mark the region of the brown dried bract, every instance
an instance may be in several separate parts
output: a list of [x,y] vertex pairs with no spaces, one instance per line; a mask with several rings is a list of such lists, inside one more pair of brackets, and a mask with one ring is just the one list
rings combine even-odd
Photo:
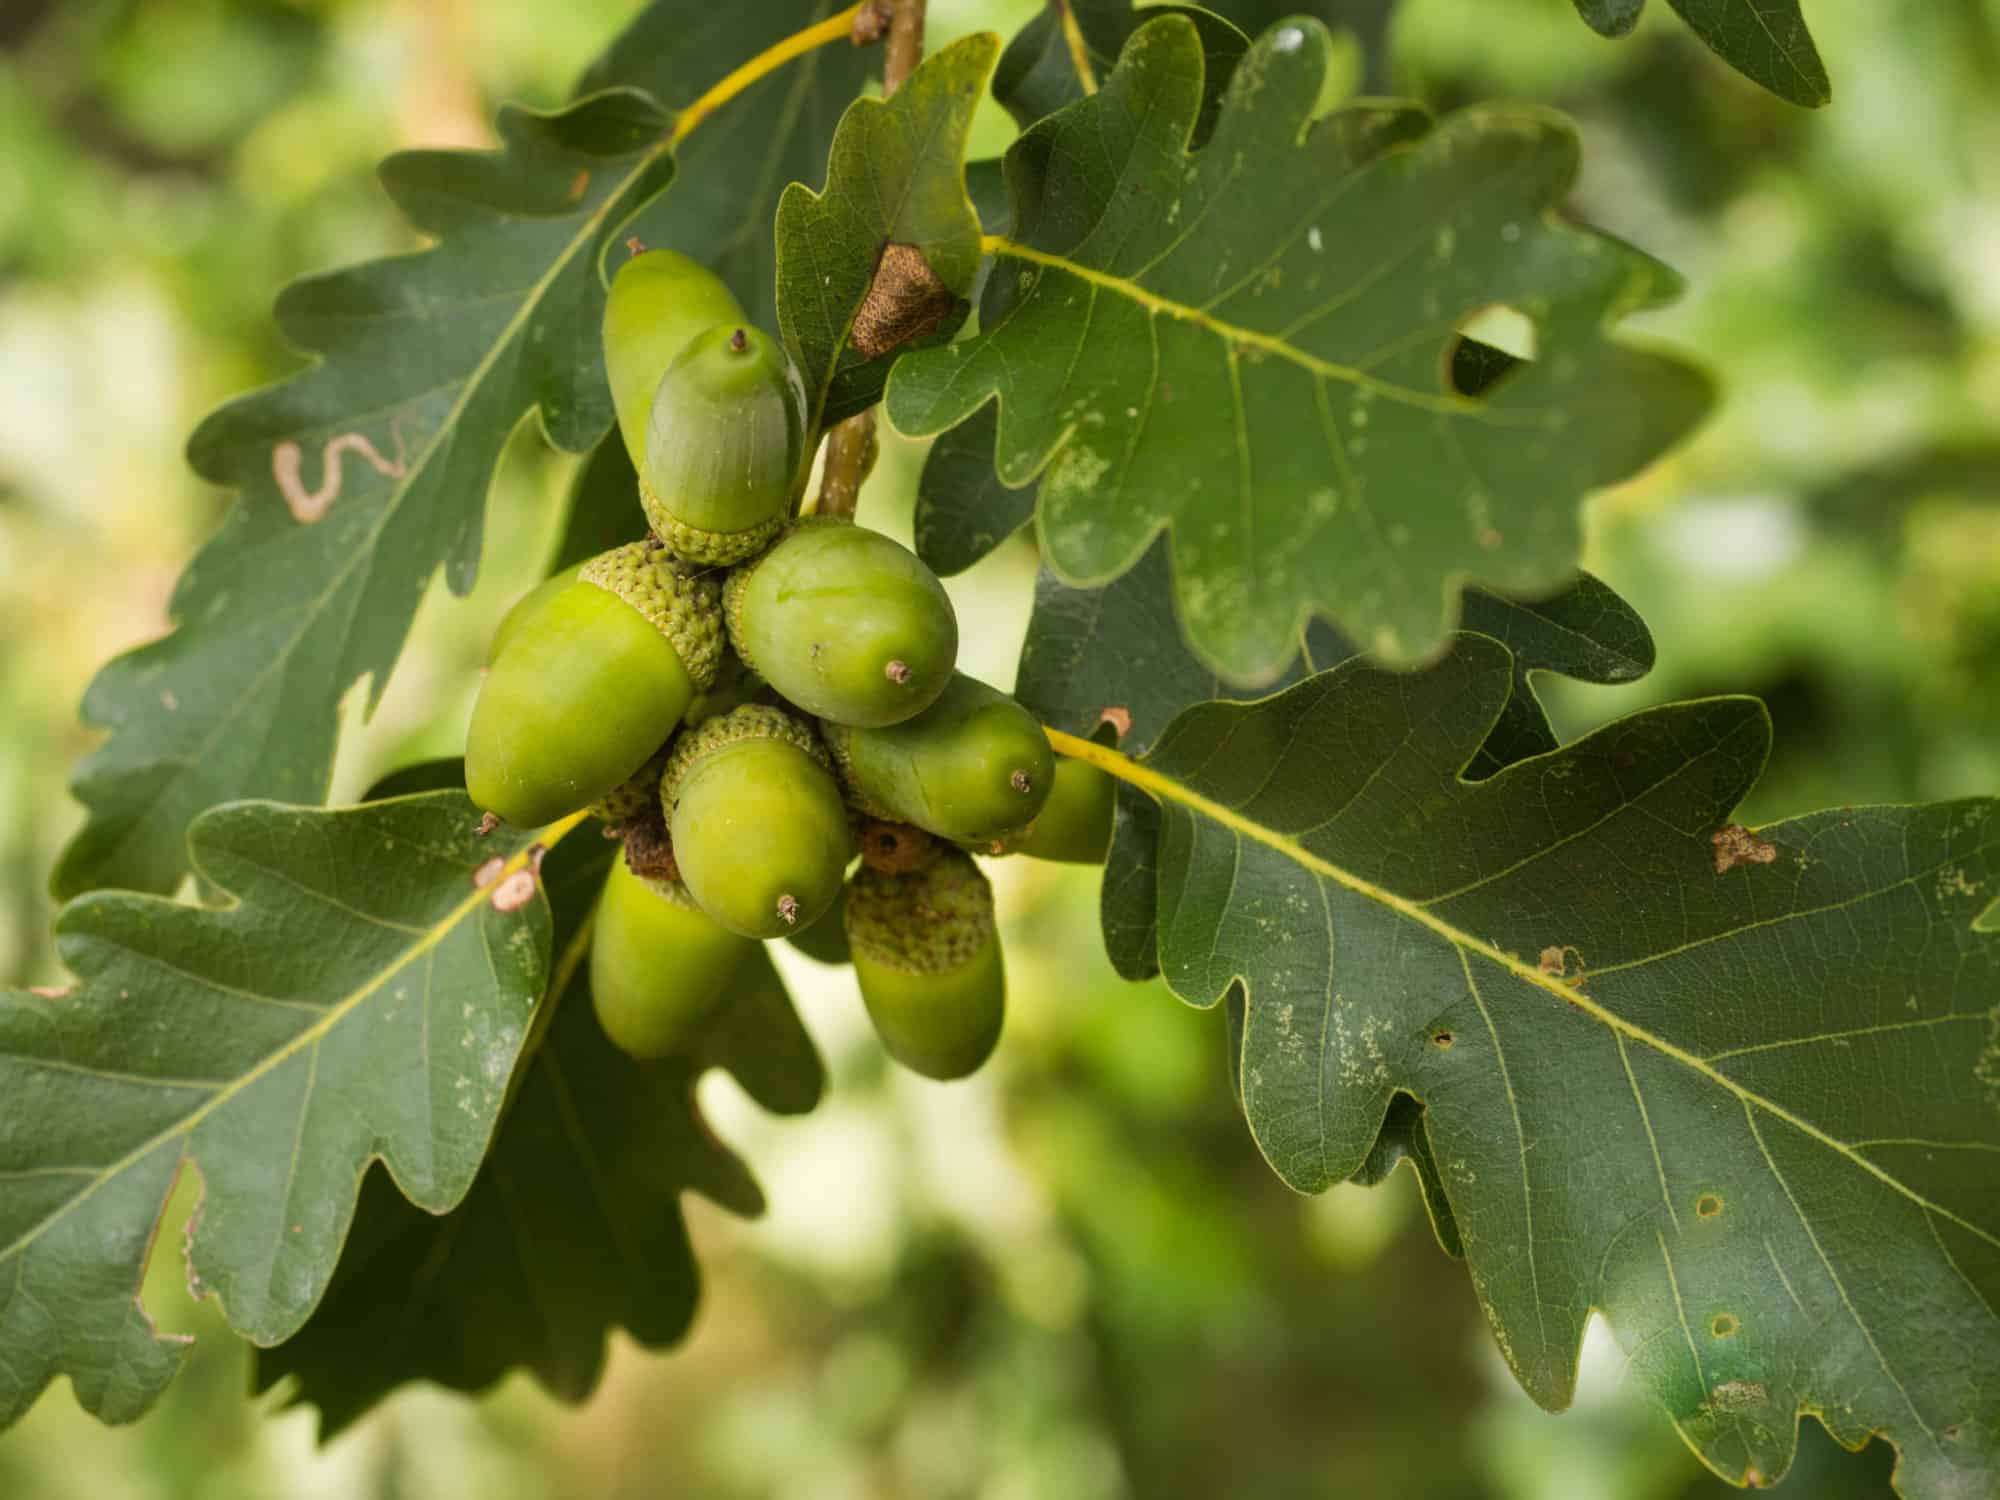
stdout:
[[871,869],[890,875],[903,874],[927,868],[938,857],[939,847],[932,835],[909,825],[879,820],[869,820],[862,825],[859,841],[863,862]]
[[620,830],[627,864],[634,874],[650,879],[676,881],[681,877],[663,815],[656,809],[647,814],[628,820]]
[[1743,825],[1731,823],[1725,826],[1711,837],[1714,853],[1714,869],[1719,876],[1740,863],[1771,864],[1777,859],[1777,849],[1773,844],[1758,837]]
[[864,356],[873,358],[923,337],[938,328],[955,307],[956,298],[931,267],[923,252],[913,245],[893,241],[884,247],[868,292],[855,315],[849,341]]

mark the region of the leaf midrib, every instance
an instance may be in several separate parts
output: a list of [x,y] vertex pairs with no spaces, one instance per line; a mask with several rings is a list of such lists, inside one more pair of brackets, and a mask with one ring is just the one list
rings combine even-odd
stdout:
[[[530,844],[510,856],[494,880],[474,888],[450,912],[364,985],[329,1005],[323,1017],[295,1034],[260,1062],[222,1085],[197,1107],[102,1169],[93,1169],[93,1181],[0,1250],[0,1261],[21,1251],[98,1190],[166,1141],[192,1133],[206,1118],[283,1063],[324,1039],[339,1023],[407,967],[433,951],[510,876],[528,866],[537,846]],[[540,847],[551,848],[588,815],[581,811],[542,831]]]
[[1561,1000],[1613,1031],[1649,1047],[1736,1097],[1794,1128],[1929,1213],[1936,1214],[1997,1248],[2000,1238],[1914,1191],[1849,1145],[1784,1106],[1727,1076],[1697,1055],[1616,1014],[1584,993],[1431,913],[1422,906],[1329,861],[1279,833],[1110,748],[1049,728],[1044,730],[1057,752],[1083,760],[1147,793],[1159,802],[1177,804],[1213,821],[1235,834],[1278,852],[1304,868],[1433,932],[1458,950],[1476,954],[1526,984]]
[[1531,408],[1498,408],[1470,397],[1419,391],[1384,379],[1365,370],[1315,356],[1279,337],[1221,319],[1203,309],[1161,295],[1128,278],[1085,265],[1061,255],[1036,249],[1002,235],[981,235],[981,252],[1058,270],[1124,298],[1158,316],[1165,316],[1199,327],[1228,344],[1252,348],[1295,365],[1325,380],[1339,381],[1411,408],[1469,418],[1498,426],[1536,427],[1543,421],[1543,414]]

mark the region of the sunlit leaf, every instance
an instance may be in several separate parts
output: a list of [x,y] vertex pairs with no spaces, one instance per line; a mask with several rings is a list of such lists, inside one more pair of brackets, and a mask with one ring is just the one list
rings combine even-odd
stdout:
[[464,793],[444,791],[333,812],[248,802],[210,810],[190,830],[191,863],[227,900],[200,908],[145,895],[97,893],[69,905],[57,926],[61,956],[79,983],[67,992],[0,995],[0,1417],[0,1427],[18,1418],[53,1376],[67,1373],[83,1406],[109,1422],[143,1413],[179,1366],[180,1342],[157,1337],[137,1300],[141,1275],[167,1193],[184,1166],[199,1170],[204,1195],[186,1243],[190,1288],[218,1299],[232,1326],[259,1344],[293,1334],[326,1291],[369,1163],[380,1160],[408,1199],[434,1214],[452,1209],[473,1182],[547,975],[551,926],[525,833],[476,837],[478,813]]
[[258,1388],[295,1376],[297,1398],[319,1406],[324,1440],[402,1382],[423,1377],[460,1390],[482,1390],[515,1366],[526,1366],[553,1393],[572,1402],[589,1396],[602,1373],[608,1331],[619,1326],[645,1347],[662,1347],[685,1335],[700,1287],[679,1200],[690,1189],[744,1215],[762,1212],[763,1198],[743,1166],[711,1134],[692,1095],[696,1078],[710,1065],[728,1068],[764,1107],[789,1113],[811,1109],[822,1087],[820,1064],[768,959],[754,954],[738,990],[696,1057],[638,1064],[611,1047],[593,1017],[588,978],[586,922],[616,846],[580,836],[554,850],[542,871],[555,925],[555,1017],[515,1086],[490,1152],[463,1203],[441,1218],[409,1203],[379,1168],[364,1183],[352,1233],[323,1302],[293,1338],[258,1355]]
[[[1071,585],[1101,585],[1134,564],[1161,528],[1171,532],[1178,613],[1197,655],[1235,682],[1270,682],[1286,665],[1306,617],[1319,612],[1380,656],[1413,661],[1441,644],[1465,579],[1524,596],[1557,588],[1576,568],[1579,498],[1647,463],[1706,407],[1707,384],[1687,366],[1606,338],[1605,324],[1674,287],[1657,262],[1553,215],[1577,168],[1574,133],[1546,111],[1481,107],[1432,125],[1414,109],[1363,103],[1313,120],[1331,44],[1322,26],[1304,21],[1267,32],[1235,71],[1213,139],[1199,152],[1186,151],[1204,80],[1199,38],[1185,18],[1165,17],[1139,29],[1101,91],[1030,130],[1010,151],[1011,237],[988,241],[996,257],[975,339],[900,359],[886,394],[889,417],[906,434],[941,432],[998,398],[997,474],[1012,487],[1036,482],[1044,559]],[[1461,323],[1498,303],[1533,323],[1536,354],[1477,397],[1453,390],[1448,377]]]
[[1259,1145],[1287,1182],[1313,1192],[1364,1169],[1400,1092],[1421,1103],[1423,1130],[1475,1288],[1511,1369],[1545,1407],[1568,1402],[1586,1316],[1601,1308],[1633,1365],[1704,1460],[1739,1483],[1775,1480],[1791,1461],[1797,1413],[1814,1411],[1850,1446],[1880,1432],[1897,1447],[1907,1496],[1989,1495],[2000,1467],[2000,1200],[1992,1161],[2000,1150],[2000,938],[1976,925],[2000,891],[2000,821],[1993,801],[1833,810],[1749,830],[1728,820],[1769,751],[1769,720],[1754,699],[1713,699],[1656,708],[1475,782],[1462,775],[1513,692],[1513,663],[1495,641],[1468,635],[1432,670],[1396,675],[1354,661],[1255,705],[1202,704],[1177,719],[1142,763],[1111,763],[1160,802],[1159,951],[1168,983],[1198,1005],[1247,991],[1240,1041],[1244,1108]]

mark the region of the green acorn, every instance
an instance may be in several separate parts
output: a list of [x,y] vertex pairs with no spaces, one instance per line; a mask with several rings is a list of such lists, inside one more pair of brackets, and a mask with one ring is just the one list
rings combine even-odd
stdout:
[[607,296],[603,324],[603,349],[620,429],[636,470],[644,471],[648,426],[655,394],[671,362],[696,335],[720,322],[736,326],[746,320],[743,310],[726,285],[703,265],[673,250],[657,249],[634,255],[619,267]]
[[602,1028],[613,1043],[635,1059],[650,1060],[683,1053],[727,997],[729,981],[755,944],[722,928],[698,908],[686,890],[674,882],[644,879],[616,860],[602,892],[591,937],[590,976],[593,1005]]
[[824,725],[827,741],[863,813],[909,823],[952,842],[982,846],[1026,826],[1041,811],[1051,792],[1054,757],[1039,723],[1012,698],[963,674],[956,673],[938,700],[914,718],[881,729]]
[[824,749],[808,725],[777,709],[748,704],[685,732],[674,745],[660,787],[680,875],[705,912],[730,930],[755,939],[784,936],[811,925],[835,903],[853,847],[848,817]]
[[1003,1025],[1005,980],[989,881],[968,855],[949,849],[921,872],[887,875],[864,866],[849,885],[845,920],[856,974],[867,1011],[889,1056],[920,1074],[942,1081],[965,1077],[978,1069],[993,1052]]
[[677,555],[716,566],[739,562],[765,548],[784,523],[805,459],[805,401],[802,383],[781,348],[761,331],[736,323],[715,326],[691,339],[660,380],[651,409],[640,488],[641,504],[653,529]]
[[547,578],[516,601],[498,625],[488,647],[487,664],[497,659],[509,639],[546,605],[575,581],[584,564],[578,563]]
[[947,689],[956,658],[959,630],[951,602],[934,574],[912,552],[882,534],[840,519],[814,517],[795,522],[769,551],[732,573],[725,590],[725,612],[736,653],[790,702],[834,723],[874,728],[899,723],[923,711]]
[[1051,789],[1046,804],[1027,827],[1000,840],[1000,846],[985,852],[1026,855],[1044,860],[1101,865],[1107,858],[1113,825],[1115,782],[1107,773],[1084,761],[1064,756],[1055,758]]
[[510,634],[482,684],[466,741],[466,787],[481,807],[518,826],[538,826],[604,798],[635,772],[677,726],[695,694],[713,681],[722,650],[718,584],[676,563],[653,544],[641,542],[614,549],[587,563],[573,584],[557,593]]
[[837,899],[820,918],[808,926],[788,934],[786,940],[794,947],[816,962],[827,965],[845,965],[851,961],[850,948],[845,928],[844,896]]

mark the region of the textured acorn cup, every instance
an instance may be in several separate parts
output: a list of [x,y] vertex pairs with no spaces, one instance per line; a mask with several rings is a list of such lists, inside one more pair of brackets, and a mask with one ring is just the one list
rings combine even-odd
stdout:
[[725,927],[746,937],[775,938],[801,930],[818,920],[836,901],[853,847],[848,817],[823,748],[809,726],[777,709],[751,704],[683,733],[671,755],[660,788],[680,875],[704,911]]
[[951,602],[933,572],[909,550],[877,532],[831,517],[796,521],[770,550],[734,572],[725,587],[725,614],[738,655],[790,702],[836,724],[879,728],[907,720],[931,705],[948,686],[956,658],[959,630]]
[[868,1013],[888,1055],[912,1070],[941,1082],[969,1076],[987,1060],[998,1041],[1004,1018],[1005,972],[995,926],[991,888],[984,873],[962,851],[950,850],[923,871],[891,876],[862,867],[850,885],[846,901],[846,924],[856,975]]
[[653,529],[675,553],[697,562],[721,566],[741,561],[766,547],[784,523],[804,460],[805,406],[803,387],[781,348],[762,332],[738,323],[712,327],[691,340],[661,378],[651,408],[640,487],[641,504]]
[[912,719],[880,729],[826,725],[826,738],[863,812],[915,825],[954,843],[982,845],[1026,826],[1042,809],[1053,785],[1053,753],[1039,724],[1013,698],[957,672],[936,702]]
[[1100,865],[1107,859],[1113,824],[1115,785],[1113,778],[1092,764],[1068,757],[1056,757],[1049,797],[1030,825],[1005,839],[1003,853],[1019,853],[1044,860]]
[[584,567],[575,583],[552,598],[510,635],[483,682],[466,740],[466,786],[479,806],[520,827],[538,826],[602,799],[638,770],[679,723],[695,693],[712,681],[722,649],[718,585],[683,569],[645,542],[605,552]]
[[703,265],[673,250],[655,249],[631,257],[618,268],[607,297],[603,325],[603,348],[620,429],[635,468],[643,472],[649,423],[655,392],[673,360],[697,334],[717,324],[741,324],[745,313],[726,285]]
[[517,600],[502,619],[489,644],[487,658],[489,664],[498,658],[508,641],[545,606],[575,582],[584,564],[578,563],[551,576]]
[[591,937],[590,978],[593,1004],[602,1029],[615,1045],[636,1059],[651,1060],[684,1053],[725,1000],[731,979],[755,944],[722,928],[697,908],[691,896],[671,882],[648,880],[632,873],[622,860],[616,860],[602,892]]

